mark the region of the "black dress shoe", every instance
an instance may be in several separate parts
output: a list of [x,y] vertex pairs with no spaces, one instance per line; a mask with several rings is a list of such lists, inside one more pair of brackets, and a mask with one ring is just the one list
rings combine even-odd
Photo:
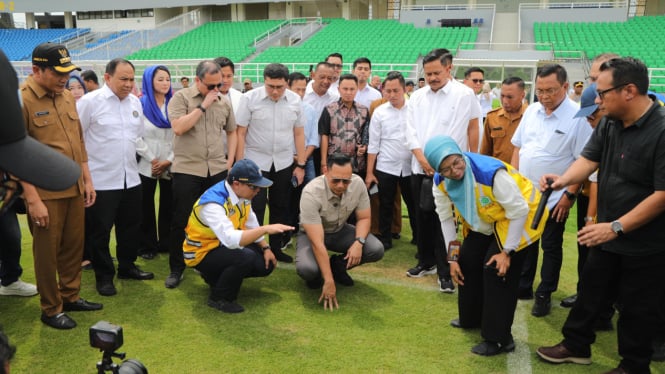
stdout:
[[240,313],[244,311],[244,308],[238,303],[221,299],[219,300],[214,300],[209,298],[207,302],[208,306],[212,307],[226,313]]
[[67,329],[71,329],[77,326],[76,322],[64,313],[60,313],[50,317],[43,314],[41,316],[41,321],[45,324],[56,329],[60,329],[62,330]]
[[96,288],[99,294],[103,296],[111,296],[116,295],[117,291],[112,281],[97,281],[96,284]]
[[165,287],[171,289],[178,287],[184,276],[185,275],[181,272],[171,272],[165,281]]
[[536,295],[536,297],[532,309],[531,314],[536,317],[543,317],[549,314],[551,309],[551,300],[549,296],[540,295]]
[[576,302],[577,300],[577,294],[564,298],[560,303],[560,306],[567,308],[572,308]]
[[306,281],[306,284],[309,289],[319,289],[323,286],[324,282],[322,278],[320,276],[312,280]]
[[77,301],[69,303],[63,303],[63,311],[92,311],[101,310],[104,306],[100,303],[96,303],[87,301],[80,297]]
[[127,270],[120,270],[119,268],[117,275],[119,279],[126,279],[145,280],[149,280],[154,278],[154,274],[150,272],[141,271],[137,266],[135,266]]
[[497,343],[495,342],[485,341],[473,347],[471,350],[474,353],[483,356],[493,356],[505,352],[511,352],[515,350],[515,345],[513,340],[512,340],[506,344]]
[[278,262],[291,263],[293,262],[293,257],[285,253],[280,249],[272,249],[274,255]]
[[151,260],[158,256],[156,251],[147,251],[140,254],[140,257],[147,260]]
[[338,283],[345,286],[349,287],[354,285],[354,281],[348,274],[346,266],[347,262],[343,257],[343,255],[334,255],[330,257],[330,265],[334,280]]

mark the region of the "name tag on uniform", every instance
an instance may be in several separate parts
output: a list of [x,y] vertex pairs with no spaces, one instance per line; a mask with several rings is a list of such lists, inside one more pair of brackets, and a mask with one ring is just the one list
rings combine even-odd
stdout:
[[49,111],[40,111],[35,113],[35,117],[39,117],[49,115]]

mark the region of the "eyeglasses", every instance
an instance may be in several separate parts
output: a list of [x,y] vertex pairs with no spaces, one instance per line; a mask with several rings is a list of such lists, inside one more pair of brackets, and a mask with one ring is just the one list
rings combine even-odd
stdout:
[[477,84],[480,83],[484,83],[485,80],[483,79],[470,79],[473,83]]
[[331,183],[334,185],[341,183],[345,184],[343,185],[348,185],[351,183],[351,179],[337,178],[331,178]]
[[21,195],[23,191],[22,185],[16,180],[12,179],[6,174],[4,174],[2,182],[0,186],[0,217],[7,212]]
[[536,95],[540,97],[541,96],[551,96],[560,91],[562,87],[557,87],[559,88],[551,88],[546,90],[538,89],[535,90]]
[[253,191],[259,189],[260,187],[258,186],[246,183],[245,185],[251,190]]
[[343,65],[341,64],[330,64],[331,67],[337,69],[342,69],[343,67]]
[[207,84],[206,86],[209,91],[211,91],[216,88],[219,89],[223,86],[223,83],[219,83],[217,84]]
[[440,174],[445,177],[449,176],[452,173],[453,169],[458,169],[464,166],[465,164],[465,160],[461,157],[457,157],[453,162],[451,166],[440,169],[439,170],[439,174]]
[[630,83],[626,82],[628,83],[623,83],[610,88],[605,90],[600,91],[596,91],[599,98],[602,100],[604,99],[604,95],[609,92],[616,90],[630,84]]

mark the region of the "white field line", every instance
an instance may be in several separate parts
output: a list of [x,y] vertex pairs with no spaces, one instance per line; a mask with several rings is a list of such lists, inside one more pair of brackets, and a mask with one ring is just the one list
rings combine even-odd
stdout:
[[[527,342],[529,337],[528,328],[526,320],[531,303],[526,303],[522,301],[518,301],[513,324],[512,331],[516,346],[516,351],[507,355],[506,366],[506,373],[525,374],[532,374],[531,361],[533,357],[530,351]],[[431,276],[432,280],[431,285],[420,282],[408,282],[408,277],[404,275],[406,282],[399,280],[380,277],[370,276],[363,274],[353,274],[354,279],[360,280],[372,283],[422,290],[429,291],[438,291],[438,286],[436,283],[436,276]],[[295,265],[280,263],[278,268],[291,270],[295,270]]]

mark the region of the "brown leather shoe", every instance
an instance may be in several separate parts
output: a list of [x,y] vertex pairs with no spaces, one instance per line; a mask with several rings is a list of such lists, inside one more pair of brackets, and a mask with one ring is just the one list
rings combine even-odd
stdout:
[[553,363],[572,363],[588,365],[592,363],[590,355],[588,356],[577,355],[569,350],[561,343],[557,344],[557,345],[549,347],[539,347],[536,352],[542,359],[548,362]]

